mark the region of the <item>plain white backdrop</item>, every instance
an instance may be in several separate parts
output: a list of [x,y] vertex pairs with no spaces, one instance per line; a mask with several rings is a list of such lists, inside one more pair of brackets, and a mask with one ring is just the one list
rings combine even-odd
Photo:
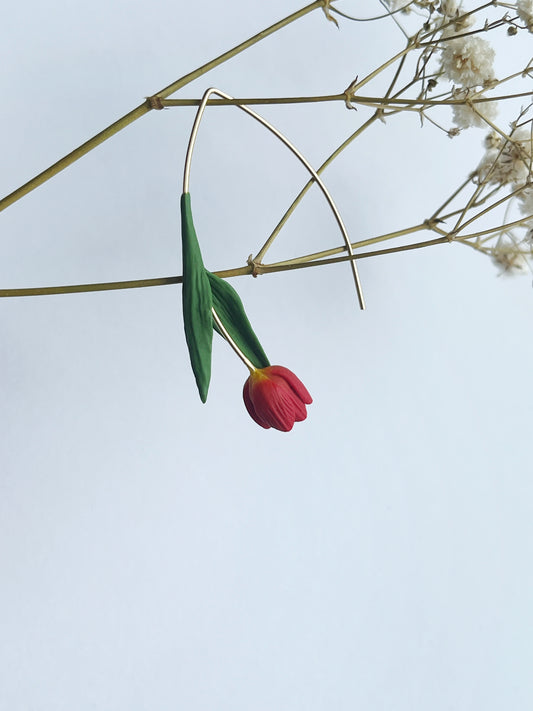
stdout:
[[[307,419],[288,434],[261,430],[247,415],[240,395],[247,372],[220,338],[215,341],[212,382],[206,406],[197,395],[183,336],[180,286],[74,295],[0,300],[2,388],[0,478],[0,708],[12,711],[205,711],[284,711],[526,709],[533,704],[531,403],[533,347],[531,277],[500,279],[489,260],[458,244],[359,262],[368,308],[359,312],[348,265],[232,280],[271,360],[294,370],[315,397]],[[173,2],[30,0],[3,8],[0,194],[4,195],[175,79],[300,7],[298,2]],[[180,274],[179,199],[184,156],[195,109],[152,112],[1,214],[0,287],[7,288],[155,277]],[[191,178],[193,210],[206,265],[213,270],[242,265],[266,238],[308,176],[282,145],[235,108],[217,108],[209,111],[200,132]],[[476,165],[482,152],[483,130],[468,131],[452,141],[431,126],[421,130],[416,116],[403,116],[375,126],[323,175],[355,241],[424,220]],[[197,97],[212,84],[238,97],[339,93],[403,45],[393,22],[361,25],[342,21],[340,32],[318,10],[185,88],[180,96]],[[369,115],[337,104],[259,108],[317,165]],[[336,225],[318,189],[312,190],[292,218],[268,257],[281,259],[341,244]],[[380,3],[345,0],[343,10],[371,14]]]

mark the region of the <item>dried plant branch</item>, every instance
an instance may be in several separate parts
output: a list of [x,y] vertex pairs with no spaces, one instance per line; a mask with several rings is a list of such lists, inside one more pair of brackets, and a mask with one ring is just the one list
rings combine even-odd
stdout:
[[[517,10],[517,4],[490,0],[467,12],[459,11],[447,15],[444,1],[438,5],[421,0],[412,0],[411,7],[422,11],[425,21],[418,31],[408,38],[405,47],[360,80],[356,79],[343,93],[308,96],[231,98],[227,95],[205,102],[209,106],[235,105],[253,114],[246,106],[257,105],[306,104],[343,101],[349,109],[359,106],[373,109],[374,113],[343,141],[320,166],[294,199],[254,258],[244,267],[215,272],[220,276],[254,275],[322,265],[393,253],[452,241],[462,243],[494,258],[504,236],[508,237],[521,255],[526,251],[521,237],[509,236],[509,230],[526,228],[532,224],[531,214],[515,220],[506,215],[510,205],[522,204],[533,189],[531,140],[528,149],[523,148],[523,128],[532,120],[525,117],[532,105],[533,90],[520,91],[519,81],[532,78],[533,58],[522,69],[497,80],[492,71],[464,82],[459,75],[463,66],[468,70],[470,55],[454,57],[446,65],[446,57],[470,43],[475,49],[488,44],[481,36],[506,26],[510,35],[528,29],[507,13],[494,17],[494,9]],[[334,248],[270,264],[263,264],[264,257],[291,215],[321,174],[343,151],[377,122],[405,112],[414,113],[451,137],[472,125],[485,126],[492,131],[491,140],[499,148],[487,150],[492,164],[485,159],[484,168],[472,171],[430,217],[415,225]],[[167,97],[195,79],[315,9],[322,8],[327,18],[337,24],[332,14],[356,21],[375,21],[392,15],[402,32],[406,33],[396,18],[402,7],[373,18],[354,18],[332,6],[330,0],[317,0],[169,85],[1,201],[0,211],[11,204],[152,109],[200,105],[200,99]],[[7,296],[130,288],[179,283],[179,276],[159,279],[113,282],[101,284],[0,291],[0,296]],[[501,128],[492,117],[491,111],[497,101],[515,101],[526,98],[530,103],[519,110],[509,132]],[[341,253],[410,235],[425,230],[438,235],[435,239],[353,255]],[[522,162],[529,177],[524,181],[498,178],[502,160],[515,160],[513,150]],[[363,87],[393,68],[394,72],[385,95],[363,96],[358,93]],[[445,107],[451,107],[456,125],[448,130],[434,112]],[[488,14],[482,27],[472,28],[473,18],[486,11]],[[496,95],[495,90],[509,82],[513,91]],[[465,235],[465,229],[475,223],[483,229]],[[451,229],[445,229],[445,221],[453,221]],[[391,0],[379,0],[387,8]],[[503,220],[498,214],[507,208]],[[439,93],[433,92],[439,83]],[[441,91],[442,81],[447,88]]]
[[154,108],[162,108],[158,100],[164,99],[211,70],[236,56],[262,40],[316,9],[324,6],[323,0],[315,1],[260,32],[221,55],[182,77],[161,90],[154,95],[62,158],[0,201],[0,211],[5,209],[100,145]]

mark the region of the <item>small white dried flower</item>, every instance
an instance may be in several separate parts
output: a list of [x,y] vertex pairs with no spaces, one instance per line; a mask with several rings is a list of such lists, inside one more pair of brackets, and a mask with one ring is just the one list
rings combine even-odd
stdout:
[[486,149],[491,149],[500,147],[502,141],[502,137],[494,131],[492,131],[488,134],[487,134],[484,140],[484,144]]
[[492,260],[499,269],[501,274],[505,274],[509,275],[527,272],[530,268],[528,260],[530,253],[529,249],[523,249],[512,241],[504,241],[500,238],[495,246],[492,250]]
[[473,110],[469,104],[457,105],[453,106],[453,119],[456,126],[462,129],[473,127],[482,128],[486,128],[487,122],[483,119],[487,119],[493,123],[498,113],[498,106],[497,102],[485,102],[477,108],[478,114]]
[[479,182],[486,180],[489,184],[511,184],[518,186],[526,183],[531,173],[531,163],[532,145],[530,132],[526,129],[521,129],[512,133],[511,140],[504,143],[502,148],[488,148],[476,171]]
[[533,0],[518,0],[516,6],[517,4],[517,12],[520,18],[525,24],[529,31],[533,33]]
[[482,86],[494,79],[493,64],[495,53],[488,41],[478,37],[468,36],[449,40],[444,45],[441,58],[441,67],[444,75],[453,82],[464,87],[471,87]]
[[[475,25],[476,19],[475,14],[464,13],[461,3],[452,3],[451,0],[448,4],[443,3],[440,9],[444,16],[440,22],[442,38],[451,38],[466,32]],[[457,9],[453,12],[454,5]]]
[[[453,107],[453,119],[456,126],[462,129],[473,127],[487,127],[487,122],[483,119],[485,118],[493,122],[498,112],[498,104],[494,101],[485,101],[474,104],[473,101],[479,95],[475,93],[469,94],[468,89],[454,89],[452,98],[464,101],[464,104],[455,104]],[[475,110],[471,107],[475,106]]]
[[395,12],[394,11],[402,9],[406,13],[410,11],[409,7],[405,9],[406,5],[411,4],[411,0],[385,0],[391,11]]
[[531,216],[533,221],[533,187],[526,187],[518,196],[519,207],[520,211],[523,215],[527,217]]
[[461,0],[442,0],[441,5],[439,9],[442,14],[447,17],[452,17],[459,13],[461,6]]

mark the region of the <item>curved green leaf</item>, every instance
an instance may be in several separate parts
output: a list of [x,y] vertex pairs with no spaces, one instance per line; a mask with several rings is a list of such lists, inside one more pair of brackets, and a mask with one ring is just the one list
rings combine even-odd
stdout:
[[[239,348],[257,368],[263,368],[271,365],[248,319],[239,295],[229,283],[206,270],[206,273],[210,283],[212,293],[213,305],[222,323]],[[217,331],[216,325],[212,324]]]
[[213,326],[213,320],[211,311],[213,303],[210,284],[203,262],[201,253],[193,222],[189,193],[184,193],[181,197],[181,215],[182,237],[183,267],[183,313],[185,334],[192,367],[202,403],[206,401],[210,381]]

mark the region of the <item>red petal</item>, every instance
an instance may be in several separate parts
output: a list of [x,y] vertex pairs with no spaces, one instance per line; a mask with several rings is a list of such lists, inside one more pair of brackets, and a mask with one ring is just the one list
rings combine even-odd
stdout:
[[284,379],[290,387],[303,403],[308,404],[312,404],[312,398],[305,386],[293,372],[282,366],[270,366],[262,370],[268,376],[272,375]]
[[246,408],[249,414],[255,422],[263,428],[268,429],[272,426],[258,416],[255,410],[250,394],[250,378],[248,378],[244,385],[243,392],[243,397]]
[[263,370],[256,375],[251,375],[249,393],[256,416],[261,420],[268,423],[272,427],[282,431],[289,431],[294,423],[294,410],[291,397],[291,393],[284,380],[274,377],[268,377]]
[[254,371],[247,380],[243,389],[243,398],[248,412],[254,421],[264,428],[272,427],[281,431],[290,431],[295,423],[306,419],[307,413],[305,405],[312,402],[311,396],[301,381],[289,370],[281,366],[268,366],[268,367]]
[[294,414],[295,422],[299,422],[305,420],[307,416],[307,412],[305,404],[297,397],[293,393],[294,401]]

